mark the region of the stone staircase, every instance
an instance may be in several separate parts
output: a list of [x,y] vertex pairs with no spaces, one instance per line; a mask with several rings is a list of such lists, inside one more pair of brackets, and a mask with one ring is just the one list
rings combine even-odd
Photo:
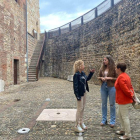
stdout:
[[31,82],[36,81],[36,67],[40,53],[43,43],[45,34],[40,34],[40,40],[38,40],[38,41],[33,54],[31,60],[28,72],[28,81]]

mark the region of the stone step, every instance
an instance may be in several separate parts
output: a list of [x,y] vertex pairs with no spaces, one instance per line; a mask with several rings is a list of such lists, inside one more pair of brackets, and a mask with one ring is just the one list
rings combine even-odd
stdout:
[[29,72],[30,71],[36,70],[36,66],[30,66],[29,68]]
[[37,80],[35,79],[28,79],[29,82],[35,82]]
[[37,61],[32,61],[30,64],[30,66],[36,66],[37,65]]
[[35,81],[36,77],[37,76],[31,77],[33,76],[28,76],[29,79],[34,79]]
[[34,77],[35,79],[36,75],[28,75],[28,77],[33,78]]
[[40,51],[42,50],[37,50],[39,51],[34,51],[33,55],[36,54],[40,54]]
[[34,58],[39,57],[40,53],[41,52],[37,52],[39,53],[33,54],[32,58]]
[[44,34],[40,34],[40,40],[38,41],[35,49],[32,57],[31,60],[29,67],[29,72],[28,73],[32,72],[30,73],[36,73],[36,65],[37,65],[40,54],[42,47],[44,39],[44,35],[46,34],[42,33]]
[[35,62],[30,63],[30,66],[36,66],[37,65],[37,61]]
[[32,61],[30,64],[30,66],[36,66],[37,65],[37,61]]
[[33,64],[33,62],[29,65],[32,66],[36,66],[37,64],[37,62],[34,62]]
[[32,57],[32,60],[38,60],[38,58]]
[[32,56],[33,59],[37,59],[38,56],[39,58],[39,54],[37,55],[38,54]]
[[41,43],[39,46],[38,44],[34,50],[38,50],[42,48],[42,47]]
[[37,53],[41,51],[41,48],[37,49],[39,50],[34,50],[34,52],[32,53]]
[[36,75],[36,71],[32,72],[28,72],[28,75]]
[[39,56],[38,54],[38,56],[34,56],[30,59],[33,60],[38,60]]
[[33,60],[33,62],[38,60],[39,56],[37,57],[35,57],[35,56],[31,58],[31,63]]
[[34,51],[33,56],[35,54],[39,54],[41,50],[37,50],[39,51]]
[[37,64],[38,60],[33,60],[35,61],[31,61],[30,65],[31,65],[34,64],[32,65]]
[[36,73],[36,69],[29,69],[28,73]]
[[36,74],[36,71],[28,71],[28,74]]

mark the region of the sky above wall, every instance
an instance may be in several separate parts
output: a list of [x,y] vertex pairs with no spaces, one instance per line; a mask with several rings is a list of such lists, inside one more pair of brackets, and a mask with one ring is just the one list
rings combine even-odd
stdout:
[[40,0],[40,20],[41,32],[47,31],[58,27],[63,25],[75,19],[84,14],[90,10],[97,6],[102,2],[105,0]]

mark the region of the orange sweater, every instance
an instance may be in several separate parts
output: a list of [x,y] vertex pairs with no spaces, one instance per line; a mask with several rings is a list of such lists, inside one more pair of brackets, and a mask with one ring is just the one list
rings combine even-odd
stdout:
[[[121,73],[118,77],[115,83],[116,93],[116,103],[121,104],[128,104],[133,102],[133,99],[132,98],[134,94],[133,93],[134,91],[132,86],[130,77],[125,73]],[[131,91],[132,89],[132,93]]]

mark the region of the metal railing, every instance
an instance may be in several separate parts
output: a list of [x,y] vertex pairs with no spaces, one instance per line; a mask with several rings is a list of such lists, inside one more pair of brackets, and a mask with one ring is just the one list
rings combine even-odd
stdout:
[[45,44],[46,34],[47,36],[46,31],[45,33],[42,46],[40,52],[39,56],[36,67],[36,80],[40,79],[39,78],[39,72],[42,65],[42,59],[44,54]]
[[48,38],[50,38],[55,37],[68,32],[77,28],[84,24],[85,24],[90,21],[96,18],[108,10],[121,1],[123,0],[106,0],[104,1],[96,7],[83,15],[80,17],[79,17],[76,19],[64,25],[54,29],[48,31]]

